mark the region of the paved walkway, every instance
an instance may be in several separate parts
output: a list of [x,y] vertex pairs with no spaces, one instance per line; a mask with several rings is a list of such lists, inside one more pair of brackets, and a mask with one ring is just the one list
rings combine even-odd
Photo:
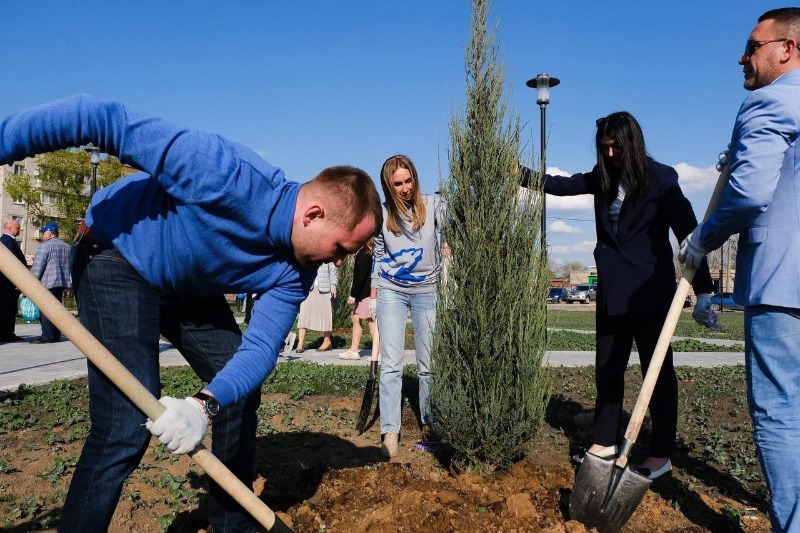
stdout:
[[[16,333],[26,341],[0,345],[0,390],[14,390],[21,384],[36,385],[46,383],[55,379],[72,379],[87,376],[86,357],[69,341],[52,344],[34,344],[30,343],[40,334],[40,325],[27,325],[17,325]],[[674,357],[676,366],[715,366],[745,364],[743,352],[677,352]],[[360,361],[338,359],[338,354],[345,350],[334,350],[324,352],[307,350],[302,354],[290,353],[288,357],[280,357],[278,361],[306,361],[323,364],[367,365],[370,357],[369,350],[362,350]],[[548,351],[546,355],[546,363],[552,366],[584,366],[594,364],[595,351]],[[181,366],[187,364],[181,355],[169,343],[161,343],[161,366]],[[415,362],[414,350],[405,350],[405,363],[410,364]],[[638,355],[634,353],[631,358],[631,363],[639,363]],[[729,344],[741,344],[738,340]],[[707,339],[701,339],[705,342],[714,342]]]

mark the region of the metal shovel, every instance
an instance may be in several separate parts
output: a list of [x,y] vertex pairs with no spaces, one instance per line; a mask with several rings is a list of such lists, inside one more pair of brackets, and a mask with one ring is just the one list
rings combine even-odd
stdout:
[[355,428],[361,435],[366,425],[371,410],[376,388],[378,368],[379,342],[378,326],[376,322],[374,335],[372,345],[372,354],[371,354],[369,375],[366,384],[358,419]]
[[[605,459],[587,452],[578,470],[569,502],[569,516],[590,528],[595,528],[602,533],[619,531],[635,511],[653,481],[628,468],[628,456],[639,432],[668,348],[695,273],[694,269],[686,268],[683,273],[670,307],[624,437],[618,458]],[[703,220],[707,220],[715,208],[730,177],[729,165],[724,165]]]
[[[40,308],[41,313],[45,314],[101,372],[107,377],[150,419],[155,420],[166,410],[151,393],[49,292],[5,246],[0,246],[0,271],[18,288]],[[226,466],[200,443],[190,454],[193,460],[254,518],[268,530],[280,533],[291,533],[291,531],[279,517],[229,470]]]

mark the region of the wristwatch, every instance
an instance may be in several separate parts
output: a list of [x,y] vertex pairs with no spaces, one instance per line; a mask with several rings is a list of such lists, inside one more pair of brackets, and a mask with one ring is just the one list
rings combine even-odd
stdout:
[[219,413],[220,408],[218,400],[213,396],[208,394],[201,391],[192,396],[201,402],[206,412],[207,416],[211,419]]

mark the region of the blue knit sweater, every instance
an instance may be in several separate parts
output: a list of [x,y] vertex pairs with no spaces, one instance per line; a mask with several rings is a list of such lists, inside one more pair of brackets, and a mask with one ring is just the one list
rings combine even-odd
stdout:
[[292,220],[300,184],[287,181],[282,170],[272,166],[248,148],[213,134],[189,130],[158,119],[134,115],[119,103],[103,101],[81,94],[19,113],[0,122],[0,163],[7,164],[38,154],[92,143],[140,171],[96,192],[85,220],[96,237],[114,245],[146,281],[168,294],[197,297],[227,293],[264,293],[254,306],[251,322],[244,335],[240,349],[207,387],[224,407],[256,389],[274,368],[280,348],[314,279],[317,270],[303,268],[295,261],[291,245]]

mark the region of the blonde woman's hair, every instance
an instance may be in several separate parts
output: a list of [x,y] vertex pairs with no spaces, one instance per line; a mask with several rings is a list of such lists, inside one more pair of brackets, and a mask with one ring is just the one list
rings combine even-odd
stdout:
[[[404,223],[411,222],[411,231],[417,231],[424,224],[426,217],[426,211],[420,187],[417,171],[411,160],[406,156],[398,154],[390,157],[384,163],[381,170],[381,183],[386,201],[387,212],[388,216],[386,222],[387,229],[394,234],[403,233]],[[408,203],[397,195],[393,182],[393,173],[401,167],[411,172],[414,187],[411,199]]]

